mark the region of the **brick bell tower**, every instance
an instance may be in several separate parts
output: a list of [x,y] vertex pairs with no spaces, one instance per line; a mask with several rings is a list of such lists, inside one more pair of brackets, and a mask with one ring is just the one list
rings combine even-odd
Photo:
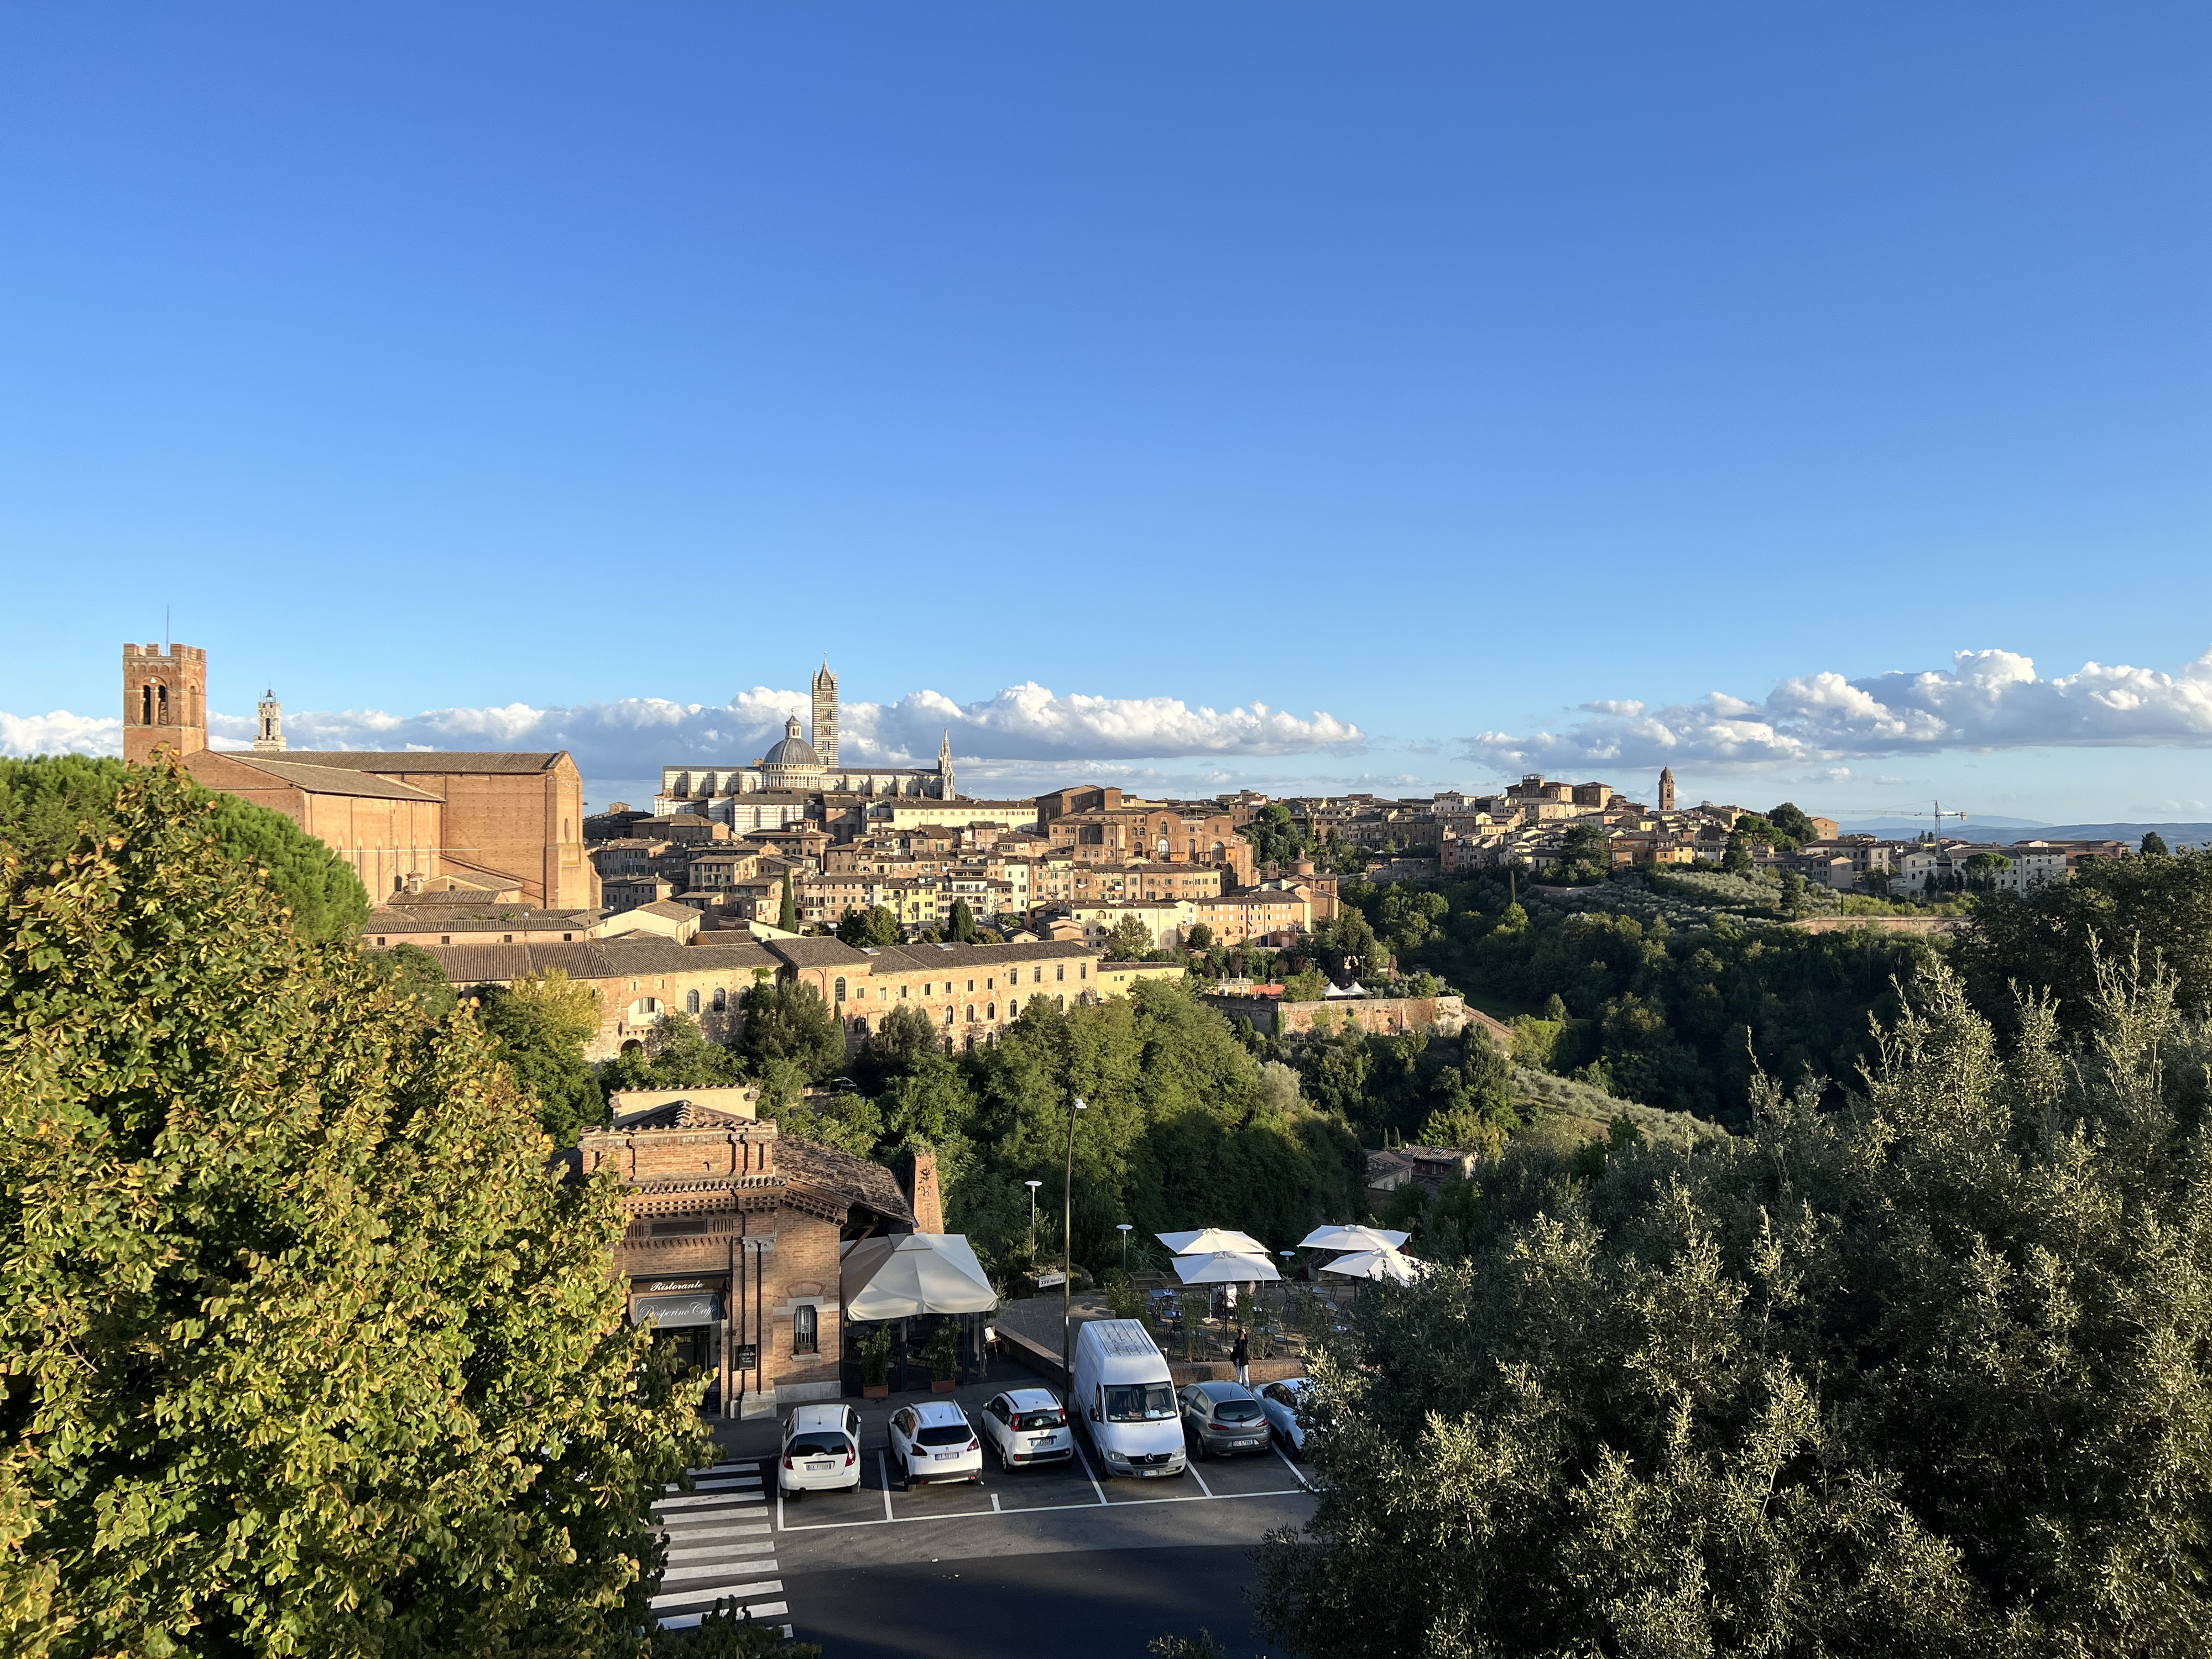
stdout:
[[205,691],[206,655],[204,649],[180,644],[161,647],[126,643],[123,649],[124,708],[124,757],[129,763],[149,763],[158,749],[167,748],[182,757],[207,749]]

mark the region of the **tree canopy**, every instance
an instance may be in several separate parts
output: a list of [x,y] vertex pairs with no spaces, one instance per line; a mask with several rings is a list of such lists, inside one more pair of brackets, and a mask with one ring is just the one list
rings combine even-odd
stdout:
[[2070,1052],[2047,1004],[2024,1004],[2006,1046],[1940,967],[1925,975],[1884,1042],[1863,1097],[1838,1112],[1762,1082],[1753,1133],[1681,1148],[1621,1138],[1594,1158],[1510,1152],[1429,1245],[1443,1265],[1413,1288],[1366,1287],[1347,1343],[1312,1366],[1319,1506],[1306,1535],[1277,1534],[1262,1553],[1261,1619],[1286,1646],[1310,1656],[1912,1655],[2038,1659],[2089,1654],[2191,1655],[2212,1644],[2212,1226],[2203,1077],[2212,1033],[2178,1015],[2168,985],[2119,975],[2107,964]]
[[[283,815],[234,797],[207,791],[179,770],[185,795],[197,807],[214,804],[207,821],[222,851],[237,863],[266,872],[265,879],[292,914],[292,925],[303,938],[314,940],[353,939],[368,915],[371,902],[349,864]],[[97,836],[112,823],[117,797],[137,770],[118,760],[50,755],[26,759],[0,759],[0,845],[15,848],[27,866],[49,863],[77,845],[80,826],[88,825]]]
[[54,861],[0,858],[0,1333],[8,1457],[0,1506],[9,1550],[0,1601],[11,1653],[620,1654],[636,1652],[661,1554],[647,1507],[659,1486],[703,1453],[691,1406],[651,1362],[647,1333],[629,1328],[606,1260],[623,1224],[612,1184],[560,1180],[531,1101],[469,1008],[437,1018],[349,949],[303,939],[270,885],[226,849],[221,811],[174,773],[143,769],[118,781],[97,832]]
[[848,908],[841,919],[835,933],[841,941],[856,948],[892,946],[901,944],[904,934],[896,915],[886,907],[872,906],[864,909]]

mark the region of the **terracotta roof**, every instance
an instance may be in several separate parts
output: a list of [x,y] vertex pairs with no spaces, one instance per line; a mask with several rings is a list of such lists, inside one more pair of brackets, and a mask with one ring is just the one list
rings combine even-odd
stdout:
[[1073,941],[1015,945],[923,945],[879,948],[874,954],[878,965],[889,971],[915,971],[992,966],[1007,962],[1061,958],[1091,958],[1098,955],[1096,948],[1083,943]]
[[521,905],[496,905],[479,902],[465,905],[384,907],[373,911],[363,926],[363,933],[432,931],[467,932],[558,928],[584,930],[599,922],[600,912],[590,909],[535,909]]
[[689,1099],[681,1099],[625,1115],[614,1120],[611,1131],[623,1133],[643,1130],[744,1127],[754,1127],[756,1120],[699,1104]]
[[795,1182],[840,1197],[848,1204],[862,1205],[896,1222],[913,1227],[915,1218],[897,1179],[887,1169],[825,1146],[780,1132],[774,1157],[774,1169]]
[[795,938],[771,940],[764,948],[793,969],[851,965],[866,966],[873,959],[866,953],[835,939],[814,938]]
[[239,762],[308,793],[364,798],[434,801],[441,798],[387,778],[364,775],[352,769],[319,763],[323,757],[304,759],[296,756],[280,761],[249,753],[226,750],[223,757]]
[[378,773],[523,775],[550,771],[567,755],[565,751],[293,751],[287,756],[291,763]]
[[658,901],[638,908],[629,914],[648,914],[671,920],[685,921],[695,919],[696,913],[690,907],[672,901]]
[[573,979],[607,980],[632,975],[678,972],[722,971],[730,975],[733,985],[750,978],[756,969],[775,969],[777,959],[752,942],[681,945],[671,939],[628,938],[566,944],[474,945],[422,947],[437,958],[453,982],[459,984],[511,981],[533,973],[558,969]]

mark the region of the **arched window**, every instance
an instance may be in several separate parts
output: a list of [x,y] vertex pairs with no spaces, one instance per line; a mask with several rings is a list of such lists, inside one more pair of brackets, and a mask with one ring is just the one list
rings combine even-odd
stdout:
[[1055,994],[1055,1007],[1063,1012],[1066,1006],[1066,1000],[1064,994]]
[[994,1022],[997,1018],[995,1003],[987,1005],[986,1014],[986,1018]]
[[968,1023],[974,1024],[976,1020],[976,1012],[973,1005],[968,1005],[965,1011],[965,1018]]
[[168,690],[165,684],[157,687],[157,696],[156,702],[159,719],[158,723],[164,726],[169,724],[169,708]]
[[687,1011],[690,1014],[696,1015],[701,1012],[702,1001],[700,994],[696,988],[687,993]]
[[836,979],[834,986],[834,1001],[841,1004],[847,1000],[847,981],[842,976]]
[[726,1011],[726,988],[717,987],[713,993],[712,1008],[714,1012],[722,1012]]
[[817,1309],[812,1304],[801,1304],[793,1310],[793,1353],[799,1355],[813,1354],[818,1352]]
[[854,1018],[853,1029],[855,1036],[865,1039],[869,1034],[869,1024],[866,1016]]
[[153,724],[154,705],[152,685],[149,684],[142,688],[142,701],[141,726],[149,726]]
[[945,1022],[949,1028],[953,1024],[955,1018],[955,1011],[949,1006],[945,1012]]

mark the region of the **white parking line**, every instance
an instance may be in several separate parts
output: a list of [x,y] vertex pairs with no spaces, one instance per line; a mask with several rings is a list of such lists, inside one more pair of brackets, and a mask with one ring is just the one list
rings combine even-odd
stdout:
[[[1065,1504],[1033,1505],[995,1513],[988,1510],[961,1511],[950,1514],[899,1516],[887,1514],[884,1519],[829,1522],[799,1523],[785,1528],[788,1531],[836,1529],[888,1524],[922,1523],[975,1518],[1012,1520],[1039,1513],[1075,1510],[1088,1510],[1097,1504]],[[1226,1492],[1205,1495],[1185,1495],[1145,1499],[1110,1499],[1111,1507],[1134,1507],[1168,1504],[1184,1504],[1285,1496],[1310,1495],[1297,1487],[1252,1492]]]
[[[1076,1455],[1083,1468],[1086,1478],[1092,1486],[1099,1505],[1104,1505],[1108,1501],[1103,1488],[1091,1470],[1086,1457],[1082,1454],[1079,1444],[1074,1444]],[[1071,1436],[1072,1444],[1075,1437]]]
[[883,1490],[884,1516],[885,1523],[892,1521],[894,1517],[888,1480],[887,1463],[884,1452],[878,1452],[879,1479]]
[[1191,1478],[1197,1482],[1206,1497],[1212,1498],[1215,1496],[1211,1488],[1207,1486],[1196,1465],[1196,1462],[1194,1458],[1186,1464]]
[[678,1495],[663,1498],[654,1504],[655,1511],[672,1509],[696,1509],[708,1507],[727,1507],[732,1505],[764,1502],[763,1493],[755,1491]]
[[713,1524],[714,1517],[702,1517],[707,1524],[695,1525],[685,1522],[677,1528],[666,1522],[661,1523],[661,1534],[672,1547],[700,1540],[747,1537],[764,1537],[773,1530],[763,1516],[757,1520],[748,1516],[749,1524]]
[[993,1513],[1001,1513],[1000,1494],[994,1491],[991,1495]]
[[772,1555],[776,1547],[772,1540],[764,1539],[744,1543],[719,1543],[684,1549],[672,1549],[668,1553],[668,1562],[672,1566],[680,1562],[690,1562],[702,1559],[722,1560],[765,1554]]
[[1310,1492],[1312,1488],[1306,1480],[1303,1474],[1281,1449],[1279,1445],[1271,1447],[1274,1453],[1293,1476],[1302,1489]]

